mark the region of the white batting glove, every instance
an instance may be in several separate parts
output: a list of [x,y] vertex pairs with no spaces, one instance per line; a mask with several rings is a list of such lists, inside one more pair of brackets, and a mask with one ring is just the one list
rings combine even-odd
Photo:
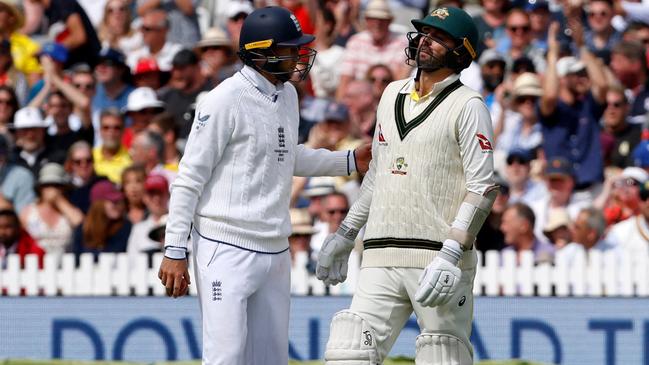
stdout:
[[420,277],[419,282],[420,286],[415,295],[415,298],[421,305],[433,307],[446,304],[455,294],[461,278],[461,269],[457,266],[462,253],[461,245],[456,240],[447,239],[444,243],[442,248],[438,254],[426,268]]
[[323,281],[327,285],[334,285],[346,281],[349,256],[354,246],[354,241],[358,231],[341,224],[338,230],[333,234],[328,235],[324,242],[322,247],[318,255],[318,261],[316,269],[316,275],[318,279]]

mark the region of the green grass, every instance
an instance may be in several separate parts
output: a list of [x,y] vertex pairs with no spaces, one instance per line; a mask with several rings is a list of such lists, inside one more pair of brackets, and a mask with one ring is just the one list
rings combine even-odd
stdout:
[[[0,365],[143,365],[140,363],[125,362],[115,361],[82,361],[60,360],[34,360],[12,359],[0,360]],[[477,363],[476,365],[542,365],[544,364],[520,360],[503,360],[495,361],[491,360]],[[414,360],[409,358],[401,357],[385,360],[384,365],[414,365]],[[185,361],[183,362],[158,362],[152,365],[200,365],[200,361]],[[323,365],[323,360],[317,360],[315,361],[289,361],[289,365]]]

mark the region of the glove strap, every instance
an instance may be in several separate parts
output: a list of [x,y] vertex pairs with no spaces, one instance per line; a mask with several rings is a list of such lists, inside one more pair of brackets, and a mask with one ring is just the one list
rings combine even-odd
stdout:
[[337,234],[345,238],[346,239],[353,241],[355,240],[360,230],[349,227],[343,222],[338,229],[336,233]]
[[457,241],[450,239],[446,239],[438,255],[439,257],[448,261],[454,265],[457,266],[462,255],[462,249],[460,245]]

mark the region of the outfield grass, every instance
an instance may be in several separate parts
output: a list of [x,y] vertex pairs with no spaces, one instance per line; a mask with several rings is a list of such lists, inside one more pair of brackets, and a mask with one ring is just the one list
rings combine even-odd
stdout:
[[[114,361],[83,361],[61,360],[34,360],[12,359],[0,360],[0,365],[145,365],[141,363]],[[523,360],[504,360],[500,361],[484,361],[475,364],[477,365],[544,365],[540,363],[527,362]],[[414,365],[414,360],[406,358],[393,358],[385,361],[383,365]],[[186,361],[184,362],[158,362],[150,365],[200,365],[200,361]],[[290,361],[288,365],[321,365],[324,363],[320,360],[315,361]]]

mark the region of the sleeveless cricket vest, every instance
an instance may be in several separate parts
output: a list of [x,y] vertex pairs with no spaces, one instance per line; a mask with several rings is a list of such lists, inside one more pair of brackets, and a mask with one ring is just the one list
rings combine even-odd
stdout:
[[472,98],[482,98],[476,92],[456,81],[412,110],[409,105],[410,94],[401,92],[410,80],[403,80],[390,84],[385,91],[377,111],[377,123],[374,143],[379,143],[372,158],[376,165],[374,186],[364,239],[363,267],[425,267],[435,256],[448,236],[450,227],[466,194],[464,171],[459,145],[459,116],[465,104]]

